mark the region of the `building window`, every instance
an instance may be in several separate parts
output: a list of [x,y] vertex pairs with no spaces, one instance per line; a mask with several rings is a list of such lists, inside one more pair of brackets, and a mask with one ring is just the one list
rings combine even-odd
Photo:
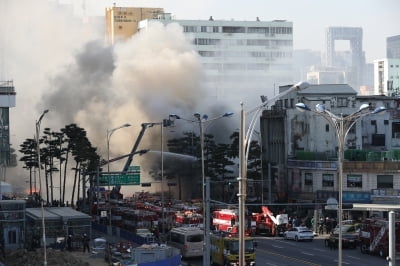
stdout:
[[337,100],[337,107],[347,107],[348,103],[348,99],[343,97],[338,97]]
[[400,122],[393,122],[392,125],[392,138],[400,139]]
[[184,30],[184,32],[197,32],[196,26],[183,26]]
[[385,146],[385,134],[372,134],[372,143],[370,143],[374,146]]
[[312,173],[305,173],[304,181],[304,185],[307,186],[312,186],[313,184],[313,178]]
[[388,120],[384,120],[384,125],[388,125],[389,123],[389,121]]
[[326,132],[329,132],[329,124],[326,124],[325,129]]
[[377,188],[393,188],[393,175],[377,175]]
[[241,27],[229,26],[224,26],[226,27],[222,27],[222,32],[225,33],[245,33],[245,27]]
[[333,174],[323,174],[322,177],[322,186],[325,187],[333,187],[334,185],[334,178]]
[[362,188],[362,175],[347,175],[347,187],[352,188],[356,187],[357,188]]

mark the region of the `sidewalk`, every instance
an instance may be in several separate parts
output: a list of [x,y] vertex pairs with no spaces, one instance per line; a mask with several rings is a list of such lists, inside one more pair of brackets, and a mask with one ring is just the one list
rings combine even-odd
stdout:
[[85,263],[88,263],[88,265],[103,266],[109,266],[109,264],[105,261],[104,256],[101,256],[89,253],[84,253],[80,251],[74,251],[70,253],[72,254],[71,255]]

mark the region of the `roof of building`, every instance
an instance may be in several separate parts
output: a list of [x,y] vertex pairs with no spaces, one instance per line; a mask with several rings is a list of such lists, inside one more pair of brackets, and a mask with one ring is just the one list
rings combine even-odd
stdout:
[[[44,207],[44,214],[45,220],[61,220],[82,219],[90,219],[90,216],[86,214],[73,209],[74,208],[68,207]],[[26,208],[26,215],[30,217],[35,220],[42,219],[42,212],[41,208]]]
[[339,94],[343,95],[344,94],[357,95],[357,93],[352,87],[347,84],[310,84],[310,86],[305,89],[298,91],[298,94],[304,95],[313,94],[327,94],[332,95]]

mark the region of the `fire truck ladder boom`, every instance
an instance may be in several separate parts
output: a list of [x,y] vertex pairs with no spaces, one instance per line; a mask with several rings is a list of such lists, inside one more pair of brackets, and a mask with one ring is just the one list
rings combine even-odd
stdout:
[[373,240],[369,248],[371,252],[375,249],[377,245],[380,241],[384,235],[387,229],[386,227],[386,223],[385,223],[380,230],[377,235]]
[[142,138],[146,129],[155,125],[160,124],[158,123],[142,123],[141,126],[142,128],[132,149],[130,153],[123,169],[123,173],[124,172],[128,171],[130,165],[131,165],[133,158],[133,157],[136,152]]

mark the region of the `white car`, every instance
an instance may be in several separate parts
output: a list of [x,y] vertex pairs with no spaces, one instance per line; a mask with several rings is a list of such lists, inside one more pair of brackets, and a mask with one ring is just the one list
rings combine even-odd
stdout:
[[292,239],[296,241],[302,241],[304,240],[313,241],[314,235],[312,231],[309,228],[305,227],[294,227],[286,231],[285,231],[283,235],[284,239]]

